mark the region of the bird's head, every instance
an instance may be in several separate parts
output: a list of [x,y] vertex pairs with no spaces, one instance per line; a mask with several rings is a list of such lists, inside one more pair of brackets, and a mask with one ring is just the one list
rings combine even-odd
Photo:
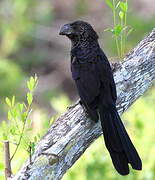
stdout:
[[63,25],[59,33],[61,35],[66,35],[71,41],[75,43],[81,41],[91,41],[96,40],[98,39],[98,35],[97,34],[89,23],[82,21],[77,21],[67,24]]

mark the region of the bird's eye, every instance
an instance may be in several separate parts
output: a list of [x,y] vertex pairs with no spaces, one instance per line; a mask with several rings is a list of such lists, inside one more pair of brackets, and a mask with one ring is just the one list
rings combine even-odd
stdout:
[[83,34],[85,30],[85,28],[84,27],[75,25],[76,24],[71,24],[72,28],[73,28],[74,32],[80,34],[78,33]]
[[79,29],[80,33],[83,33],[85,31],[84,27],[80,27]]
[[78,31],[78,28],[76,26],[72,25],[72,29],[75,31]]

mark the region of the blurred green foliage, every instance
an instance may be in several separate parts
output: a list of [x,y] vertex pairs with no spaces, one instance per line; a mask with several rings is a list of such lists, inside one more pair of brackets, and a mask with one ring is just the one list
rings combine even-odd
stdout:
[[113,14],[113,18],[112,16],[113,22],[113,27],[106,30],[107,31],[111,32],[115,41],[117,52],[118,57],[121,59],[124,57],[125,53],[127,37],[129,36],[133,29],[129,26],[127,24],[128,5],[128,1],[127,0],[123,1],[115,0],[105,0],[105,2],[107,5],[111,10]]
[[[142,19],[142,17],[136,15],[136,12],[132,12],[134,13],[130,13],[130,15],[128,15],[128,24],[130,24],[131,25],[133,29],[131,34],[127,37],[127,42],[126,46],[125,53],[127,53],[142,39],[143,39],[144,36],[154,28],[154,17],[148,20],[149,19]],[[117,48],[116,50],[114,39],[113,41],[111,37],[109,32],[109,36],[107,36],[107,32],[104,32],[104,37],[103,35],[104,41],[106,45],[104,48],[109,55],[112,56],[116,57],[117,55]],[[116,59],[118,60],[118,56]]]
[[[22,71],[21,71],[20,67],[16,64],[6,59],[1,59],[0,64],[0,80],[1,84],[0,88],[0,92],[1,98],[3,95],[3,97],[12,95],[14,91],[18,89],[16,88],[19,88],[19,85],[23,79]],[[11,65],[11,71],[10,73],[10,68],[9,68]]]
[[53,15],[52,10],[52,6],[49,6],[50,2],[47,1],[43,3],[42,1],[32,0],[34,1],[28,0],[2,0],[0,3],[0,61],[0,82],[1,80],[0,93],[1,97],[8,96],[16,92],[25,76],[25,72],[23,70],[28,69],[32,63],[36,63],[37,55],[34,57],[29,57],[32,55],[27,56],[27,53],[21,54],[23,50],[21,49],[26,48],[32,48],[32,45],[36,42],[32,35],[34,34],[37,28],[38,23],[46,25],[47,24],[51,24]]
[[[17,99],[22,99],[22,90],[23,92],[22,84],[27,75],[29,75],[33,66],[37,65],[42,63],[40,54],[32,50],[35,45],[36,41],[34,37],[33,37],[37,29],[37,24],[47,25],[51,24],[53,17],[52,4],[51,7],[49,1],[44,2],[35,0],[31,1],[32,0],[2,0],[0,3],[0,63],[0,80],[1,84],[0,89],[0,93],[1,101],[5,99],[6,96],[10,97],[13,94],[18,95]],[[4,103],[0,103],[0,115],[4,115],[5,108]]]

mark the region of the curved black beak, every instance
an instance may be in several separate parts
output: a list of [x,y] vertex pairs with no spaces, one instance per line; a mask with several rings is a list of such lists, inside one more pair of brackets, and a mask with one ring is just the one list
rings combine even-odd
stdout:
[[71,24],[66,24],[63,26],[62,27],[60,30],[59,35],[68,35],[72,34],[72,30],[73,31],[71,26],[69,25]]

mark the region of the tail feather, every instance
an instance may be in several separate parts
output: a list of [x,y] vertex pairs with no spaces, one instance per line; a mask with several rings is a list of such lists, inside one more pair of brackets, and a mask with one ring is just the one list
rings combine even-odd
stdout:
[[121,175],[125,175],[129,174],[129,170],[128,161],[124,152],[116,152],[112,151],[114,152],[110,152],[110,154],[113,164],[115,168]]
[[119,134],[119,138],[120,137],[122,142],[123,148],[128,158],[129,162],[131,165],[133,169],[140,170],[142,169],[142,163],[137,151],[136,150],[128,135],[122,122],[119,116],[117,111],[115,111],[115,114],[117,118],[118,122],[118,124],[115,120],[115,124],[117,128]]
[[109,152],[112,159],[113,164],[116,169],[120,174],[125,175],[129,174],[129,170],[128,163],[130,163],[133,169],[140,170],[142,169],[142,165],[141,160],[138,154],[129,137],[121,120],[115,107],[106,108],[102,106],[99,109],[100,116],[103,133],[105,141],[105,144]]

